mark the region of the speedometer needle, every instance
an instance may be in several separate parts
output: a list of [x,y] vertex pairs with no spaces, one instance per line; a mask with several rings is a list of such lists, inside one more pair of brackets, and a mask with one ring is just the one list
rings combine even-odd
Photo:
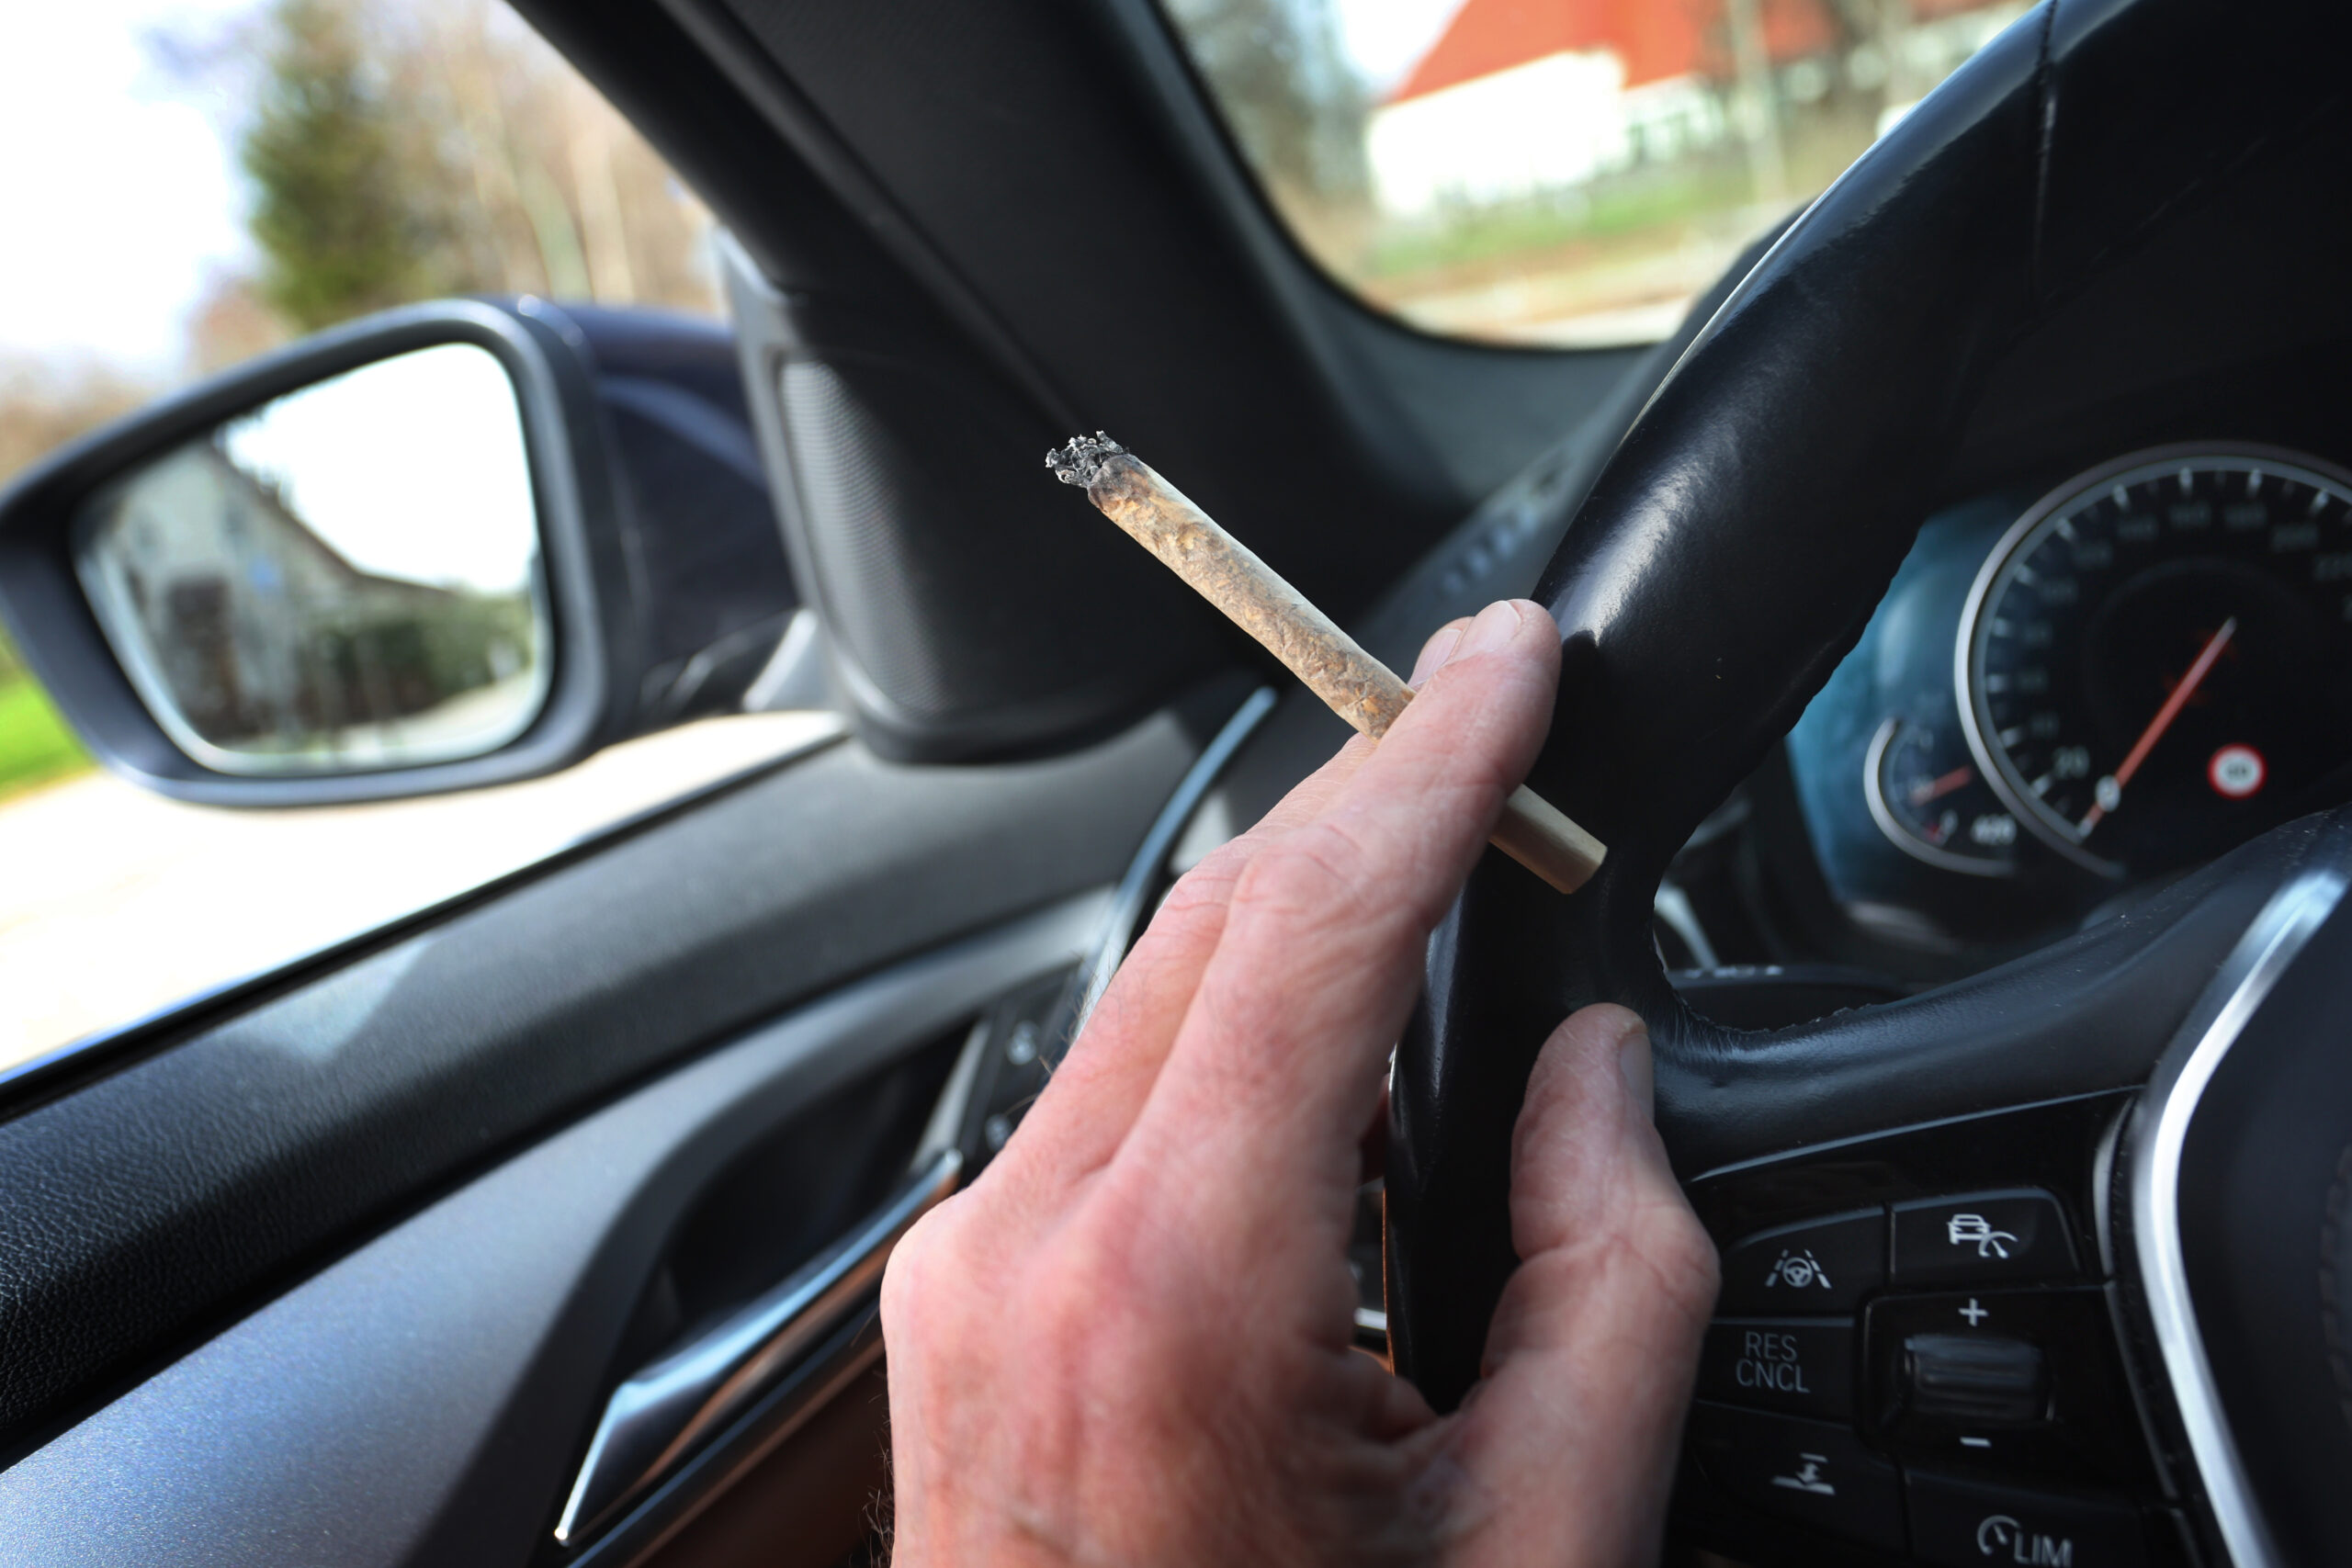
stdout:
[[1963,764],[1933,780],[1914,786],[1909,793],[1909,802],[1915,806],[1925,805],[1968,784],[1974,775],[1973,767]]
[[2102,784],[2113,786],[2101,792],[2107,800],[2095,802],[2077,826],[2078,836],[2086,835],[2107,815],[2110,803],[2120,803],[2120,791],[2129,783],[2211,670],[2237,627],[2237,617],[2232,616],[2212,635],[2183,677],[2138,739],[2120,766]]

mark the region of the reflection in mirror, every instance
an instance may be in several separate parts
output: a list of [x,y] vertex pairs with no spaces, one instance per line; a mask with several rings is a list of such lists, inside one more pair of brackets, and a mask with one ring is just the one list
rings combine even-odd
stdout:
[[200,763],[227,773],[343,773],[446,761],[484,754],[517,737],[540,711],[550,682],[551,639],[531,482],[518,406],[507,372],[492,354],[469,344],[441,344],[378,362],[278,399],[168,453],[96,495],[75,524],[76,567],[107,635],[146,705],[176,744]]

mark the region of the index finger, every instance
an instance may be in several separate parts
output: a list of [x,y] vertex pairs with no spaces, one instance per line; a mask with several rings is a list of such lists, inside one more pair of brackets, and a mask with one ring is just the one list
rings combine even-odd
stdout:
[[[1046,1191],[1085,1179],[1107,1162],[1128,1134],[1171,1047],[1200,978],[1221,937],[1227,902],[1245,868],[1265,846],[1322,814],[1372,749],[1373,742],[1359,735],[1293,788],[1260,821],[1216,850],[1182,877],[1120,964],[1104,994],[1023,1123],[1023,1137],[992,1167],[1001,1186],[1016,1169],[1024,1182]],[[1415,682],[1448,659],[1472,621],[1464,616],[1432,633],[1414,671]]]
[[1325,1184],[1341,1199],[1354,1186],[1357,1142],[1377,1100],[1383,1066],[1419,987],[1426,937],[1456,893],[1543,739],[1558,672],[1557,628],[1543,607],[1521,600],[1488,606],[1387,733],[1317,816],[1261,850],[1235,886],[1222,931],[1167,1062],[1121,1158],[1143,1161],[1169,1197],[1218,1225],[1254,1225],[1271,1205],[1295,1205],[1299,1184]]

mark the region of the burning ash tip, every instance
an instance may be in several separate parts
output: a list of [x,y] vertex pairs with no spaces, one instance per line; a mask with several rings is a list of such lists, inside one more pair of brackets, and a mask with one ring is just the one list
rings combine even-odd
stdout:
[[1054,448],[1046,455],[1046,465],[1061,482],[1083,488],[1090,486],[1099,476],[1105,461],[1112,457],[1123,454],[1125,449],[1100,430],[1091,436],[1081,435],[1073,438],[1065,446]]

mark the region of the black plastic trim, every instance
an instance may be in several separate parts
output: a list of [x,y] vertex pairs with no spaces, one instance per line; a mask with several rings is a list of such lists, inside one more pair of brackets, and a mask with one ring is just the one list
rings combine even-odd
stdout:
[[[553,1517],[632,1306],[678,1220],[719,1171],[796,1114],[898,1064],[1010,988],[1071,965],[1094,940],[1109,901],[1102,886],[892,968],[754,1030],[483,1172],[203,1343],[0,1475],[0,1565],[213,1561],[250,1568],[301,1564],[514,1564],[530,1560]],[[774,1407],[755,1411],[639,1516],[658,1529],[740,1469],[744,1450],[776,1434],[746,1431]],[[645,1540],[632,1521],[595,1560]]]
[[[1137,0],[1008,0],[980,7],[928,0],[877,8],[850,1],[521,0],[521,7],[704,193],[795,317],[879,321],[904,344],[909,368],[974,384],[989,413],[1112,427],[1320,604],[1350,622],[1484,495],[1569,430],[1594,424],[1641,351],[1532,352],[1427,338],[1378,316],[1317,273],[1263,207],[1161,19]],[[1008,694],[981,690],[910,727],[873,707],[868,739],[918,755],[1024,754],[1076,744],[1163,698],[1170,680],[1202,675],[1223,656],[1193,646],[1196,628],[1147,587],[1122,583],[1120,606],[1159,660],[1128,650],[1079,661],[1098,684],[1056,712],[1042,704],[1016,728],[999,724]],[[1071,599],[1037,570],[992,575],[976,589],[1010,626],[1071,618]],[[921,657],[967,672],[1001,655],[1001,635],[938,630],[927,616]],[[1007,486],[1004,513],[1085,529],[1084,514]],[[900,415],[883,433],[914,451],[936,447],[937,421]],[[1051,537],[1017,543],[1024,566],[1067,565]],[[1329,550],[1322,520],[1349,517],[1350,548]],[[953,539],[912,552],[927,562],[953,556]],[[1091,217],[1079,192],[1099,193],[1107,209]],[[805,592],[821,597],[804,558],[796,562]]]

